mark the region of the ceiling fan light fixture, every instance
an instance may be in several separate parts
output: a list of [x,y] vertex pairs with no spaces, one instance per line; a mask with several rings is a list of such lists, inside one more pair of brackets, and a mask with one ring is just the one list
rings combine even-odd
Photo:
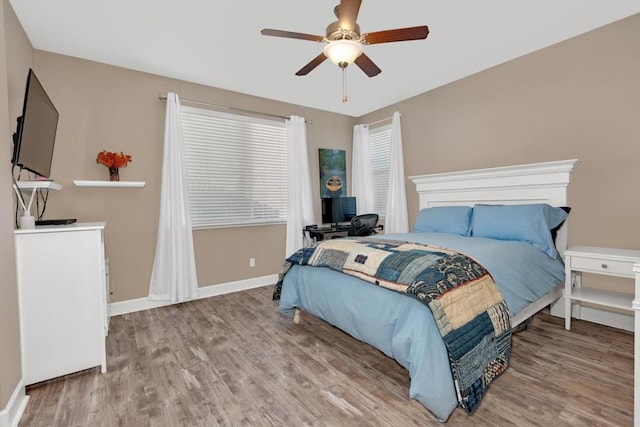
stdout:
[[341,39],[339,40],[331,41],[324,47],[323,52],[332,62],[342,68],[344,68],[354,62],[363,52],[363,47],[361,43],[357,41],[345,39]]

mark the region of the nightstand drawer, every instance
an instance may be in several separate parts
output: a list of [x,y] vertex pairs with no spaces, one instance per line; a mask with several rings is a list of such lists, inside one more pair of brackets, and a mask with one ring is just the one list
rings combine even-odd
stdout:
[[602,274],[617,275],[627,277],[634,277],[633,266],[632,262],[619,261],[615,260],[597,259],[587,257],[573,256],[571,258],[571,268],[577,270]]

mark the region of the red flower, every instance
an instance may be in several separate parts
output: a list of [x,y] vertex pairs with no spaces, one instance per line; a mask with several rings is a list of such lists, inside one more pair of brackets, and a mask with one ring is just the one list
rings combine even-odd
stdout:
[[120,168],[127,167],[128,163],[132,161],[132,156],[122,152],[118,153],[110,152],[104,150],[98,154],[96,160],[97,163],[102,164],[110,168],[113,167]]

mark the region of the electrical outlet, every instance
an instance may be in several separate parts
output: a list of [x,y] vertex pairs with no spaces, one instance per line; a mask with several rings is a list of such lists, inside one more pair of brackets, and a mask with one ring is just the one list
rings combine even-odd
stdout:
[[249,261],[249,266],[251,267],[255,267],[255,258],[250,258]]

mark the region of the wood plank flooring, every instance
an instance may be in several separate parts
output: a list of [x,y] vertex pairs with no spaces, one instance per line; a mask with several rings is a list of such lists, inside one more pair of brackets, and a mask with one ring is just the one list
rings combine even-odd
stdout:
[[[405,369],[373,348],[304,312],[301,325],[296,325],[278,313],[276,303],[271,301],[272,286],[251,290],[112,318],[107,345],[108,373],[102,374],[96,369],[27,387],[30,400],[19,426],[381,426],[442,426],[419,402],[408,399],[409,377]],[[455,410],[445,426],[631,426],[633,418],[633,334],[581,321],[573,321],[571,331],[564,331],[562,320],[543,312],[535,317],[530,328],[514,336],[511,366],[490,388],[487,395],[473,416],[468,416],[461,408]]]

